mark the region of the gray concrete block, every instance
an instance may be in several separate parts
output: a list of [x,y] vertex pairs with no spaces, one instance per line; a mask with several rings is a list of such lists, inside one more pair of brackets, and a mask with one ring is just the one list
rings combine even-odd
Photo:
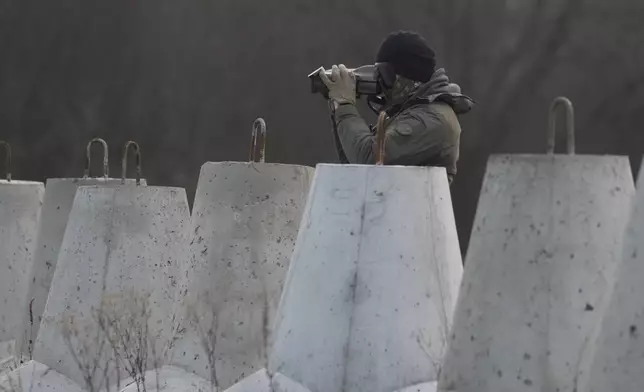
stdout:
[[193,206],[190,260],[182,274],[177,302],[177,320],[181,320],[180,333],[174,346],[171,364],[193,372],[206,379],[217,378],[217,384],[224,390],[266,366],[267,347],[284,280],[294,246],[314,170],[310,167],[267,163],[219,162],[203,164]]
[[437,390],[437,382],[427,382],[429,383],[425,383],[419,384],[402,389],[395,392],[436,392]]
[[587,373],[597,331],[620,257],[623,235],[634,192],[633,178],[628,158],[619,156],[559,155],[497,155],[490,158],[484,180],[474,223],[449,347],[439,381],[439,391],[452,390],[460,392],[573,391]]
[[309,389],[296,382],[280,373],[277,373],[273,375],[271,384],[273,388],[271,392],[311,392]]
[[0,330],[0,362],[14,354],[14,345],[19,333],[22,310],[21,305],[26,299],[28,287],[28,276],[33,259],[44,192],[44,183],[38,182],[0,180]]
[[[121,179],[105,178],[91,178],[51,178],[46,181],[42,210],[32,266],[28,276],[29,287],[27,295],[24,299],[22,308],[20,333],[18,337],[16,350],[23,360],[31,359],[34,343],[38,334],[38,330],[56,266],[58,255],[65,231],[76,191],[79,186],[97,185],[104,186],[116,186],[121,185]],[[126,184],[134,184],[135,179],[126,179]],[[142,179],[141,184],[146,186],[146,180]]]
[[118,379],[127,378],[132,359],[140,362],[143,370],[159,367],[165,360],[173,335],[170,311],[177,285],[179,263],[183,263],[188,242],[189,222],[189,209],[184,189],[179,188],[125,185],[117,187],[83,186],[78,188],[60,250],[57,264],[34,351],[34,359],[69,377],[80,385],[94,385],[116,384]]
[[224,390],[224,392],[273,392],[271,385],[271,379],[266,370],[267,369],[262,369],[244,378],[234,385]]
[[445,168],[319,164],[317,168],[284,289],[275,330],[275,340],[269,360],[270,373],[281,373],[312,391],[339,392],[390,392],[407,386],[436,380],[447,338],[462,272],[462,264]]
[[624,239],[624,245],[610,301],[604,316],[590,373],[588,385],[579,391],[590,392],[625,392],[644,390],[644,340],[642,336],[644,329],[644,317],[642,301],[644,294],[644,247],[644,171],[640,168],[637,191]]

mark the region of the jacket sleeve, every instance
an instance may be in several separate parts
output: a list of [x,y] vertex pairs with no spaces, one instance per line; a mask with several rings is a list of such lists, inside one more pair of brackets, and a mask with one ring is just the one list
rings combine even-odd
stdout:
[[334,122],[333,129],[333,138],[336,151],[338,155],[339,163],[344,164],[350,163],[342,147],[342,145],[338,135],[337,125]]
[[[421,115],[410,112],[401,114],[385,131],[385,164],[391,164],[412,165],[421,164],[433,155],[440,154],[443,148],[442,135],[444,128],[440,119]],[[358,112],[354,105],[341,105],[336,111],[335,116],[338,138],[349,162],[355,164],[375,164],[376,158],[376,136],[371,133],[368,125]]]

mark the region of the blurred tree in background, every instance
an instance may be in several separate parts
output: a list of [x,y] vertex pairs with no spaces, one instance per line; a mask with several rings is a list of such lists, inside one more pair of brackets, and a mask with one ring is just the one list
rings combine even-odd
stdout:
[[[575,105],[578,154],[629,154],[637,173],[644,140],[644,23],[644,2],[637,0],[366,0],[340,1],[286,0],[270,2],[255,0],[0,0],[0,136],[14,145],[14,178],[40,180],[49,177],[82,176],[84,147],[90,137],[103,137],[110,145],[112,176],[118,175],[120,153],[125,140],[136,140],[142,147],[144,175],[150,184],[183,186],[193,195],[200,167],[205,161],[246,160],[250,139],[250,127],[255,117],[265,117],[268,127],[267,161],[310,165],[336,161],[325,101],[310,93],[307,74],[318,66],[339,63],[354,66],[372,62],[380,42],[388,32],[401,29],[420,31],[430,41],[452,80],[479,103],[475,110],[462,118],[463,128],[461,158],[452,193],[462,249],[466,249],[487,157],[496,152],[543,153],[549,103],[558,95],[568,96]],[[558,138],[558,151],[562,151],[564,141]]]

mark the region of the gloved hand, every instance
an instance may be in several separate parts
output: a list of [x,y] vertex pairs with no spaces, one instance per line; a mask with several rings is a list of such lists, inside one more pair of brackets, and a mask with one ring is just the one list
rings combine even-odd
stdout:
[[356,104],[356,85],[355,76],[342,64],[338,66],[334,65],[333,64],[331,78],[327,77],[323,68],[320,72],[321,79],[329,90],[329,99],[339,104],[347,103]]

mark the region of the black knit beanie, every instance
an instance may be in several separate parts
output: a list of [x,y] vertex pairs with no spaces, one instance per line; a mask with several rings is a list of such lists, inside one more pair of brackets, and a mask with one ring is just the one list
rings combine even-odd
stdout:
[[435,54],[425,39],[420,35],[416,33],[407,31],[397,31],[389,34],[382,43],[376,57],[376,62],[383,62],[390,63],[397,74],[415,81],[425,82],[429,81],[435,70]]

